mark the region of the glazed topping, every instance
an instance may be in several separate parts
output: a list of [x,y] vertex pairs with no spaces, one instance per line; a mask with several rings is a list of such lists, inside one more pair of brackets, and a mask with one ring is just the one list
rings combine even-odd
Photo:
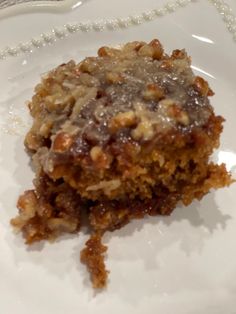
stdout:
[[90,150],[93,146],[104,147],[111,141],[127,141],[131,140],[140,143],[152,140],[156,134],[162,134],[173,129],[183,132],[189,132],[195,127],[203,127],[212,113],[208,98],[213,94],[206,81],[194,75],[190,66],[190,60],[184,51],[175,50],[170,57],[164,54],[163,49],[158,40],[154,40],[150,43],[136,42],[127,44],[121,49],[103,47],[98,50],[98,57],[87,58],[77,65],[72,61],[59,67],[44,77],[41,84],[36,87],[36,94],[33,100],[34,105],[30,105],[32,115],[37,117],[37,125],[34,125],[31,131],[31,144],[32,142],[32,132],[37,130],[41,137],[50,139],[53,143],[51,149],[54,153],[61,153],[71,150],[78,154],[82,151]]

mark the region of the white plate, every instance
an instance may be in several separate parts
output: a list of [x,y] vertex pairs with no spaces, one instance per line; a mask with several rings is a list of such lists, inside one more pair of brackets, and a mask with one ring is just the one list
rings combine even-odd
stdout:
[[[19,193],[32,186],[31,180],[33,176],[29,164],[29,158],[24,150],[23,141],[30,119],[24,102],[32,96],[34,86],[39,80],[41,74],[55,66],[72,58],[79,60],[86,56],[93,55],[101,45],[115,45],[132,40],[149,40],[158,36],[168,51],[175,48],[186,48],[192,59],[195,71],[206,78],[216,93],[212,100],[216,112],[226,118],[225,128],[221,138],[221,146],[214,156],[216,161],[226,163],[229,170],[236,174],[236,127],[235,123],[236,113],[235,63],[236,45],[222,18],[230,23],[234,20],[218,1],[218,9],[224,12],[222,17],[210,1],[196,1],[174,12],[136,26],[132,25],[123,29],[83,32],[77,32],[59,40],[60,32],[56,35],[58,40],[50,45],[13,57],[14,50],[5,51],[6,59],[0,62],[0,195],[0,314],[32,314],[118,313],[137,314],[141,313],[182,314],[205,313],[209,314],[236,313],[236,185],[209,194],[200,202],[195,202],[187,208],[177,208],[171,217],[156,217],[139,221],[134,221],[119,231],[105,234],[104,241],[109,247],[106,266],[111,270],[109,283],[107,289],[97,294],[91,288],[86,269],[79,261],[79,253],[88,236],[82,232],[77,236],[69,236],[62,238],[54,244],[44,243],[28,248],[24,245],[21,235],[14,235],[8,221],[16,214],[16,201]],[[22,46],[17,46],[18,42],[25,42],[43,32],[48,32],[55,26],[59,26],[72,21],[80,22],[97,18],[123,17],[162,5],[165,1],[105,0],[89,0],[73,11],[62,14],[46,13],[28,13],[17,15],[17,8],[13,16],[0,20],[0,51],[7,45],[16,46],[22,53]],[[235,2],[228,2],[235,10]]]

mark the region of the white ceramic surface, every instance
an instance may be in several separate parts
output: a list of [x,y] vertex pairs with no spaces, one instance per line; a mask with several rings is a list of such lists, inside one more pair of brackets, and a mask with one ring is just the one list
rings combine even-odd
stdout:
[[[79,253],[87,237],[86,230],[82,230],[78,236],[65,236],[53,244],[41,243],[27,249],[20,235],[14,235],[8,221],[17,213],[15,205],[19,193],[32,186],[31,182],[33,175],[29,165],[29,158],[23,148],[23,136],[31,122],[24,102],[32,96],[34,85],[38,82],[41,74],[59,64],[72,58],[79,61],[86,56],[94,54],[100,45],[115,45],[132,40],[149,40],[156,37],[161,40],[167,51],[176,48],[185,48],[192,57],[194,71],[206,78],[216,93],[212,100],[216,112],[223,115],[226,120],[220,148],[214,155],[214,159],[219,162],[225,162],[236,178],[236,143],[235,139],[236,97],[235,79],[236,67],[235,59],[236,45],[216,9],[208,1],[198,1],[153,21],[123,29],[98,32],[79,32],[35,51],[0,61],[0,253],[0,314],[73,314],[77,313],[148,314],[200,314],[236,314],[236,183],[229,188],[210,193],[200,202],[195,202],[187,208],[180,207],[169,217],[156,217],[132,222],[121,230],[105,234],[104,241],[109,247],[107,258],[107,267],[111,270],[109,283],[106,290],[96,293],[91,288],[86,269],[79,261]],[[156,7],[157,3],[161,5],[166,1],[90,0],[76,10],[62,14],[36,13],[14,16],[0,21],[0,50],[9,44],[13,45],[68,22],[98,18],[120,17]]]

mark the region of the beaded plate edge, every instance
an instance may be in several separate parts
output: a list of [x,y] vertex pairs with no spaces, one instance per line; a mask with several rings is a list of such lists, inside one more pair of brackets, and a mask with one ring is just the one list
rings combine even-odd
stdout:
[[[14,46],[10,47],[6,47],[0,51],[0,60],[5,60],[5,59],[23,54],[32,52],[36,49],[38,49],[53,43],[75,33],[82,32],[89,32],[93,31],[100,32],[106,30],[113,31],[119,29],[123,29],[137,25],[143,24],[147,22],[152,21],[165,15],[170,14],[191,3],[197,2],[200,0],[176,0],[170,2],[159,8],[145,11],[138,14],[122,18],[118,18],[103,20],[99,20],[84,22],[77,22],[67,23],[60,27],[54,27],[51,31],[43,33],[36,37],[32,38],[26,42],[21,42]],[[229,32],[231,33],[234,40],[236,43],[236,17],[231,7],[223,0],[208,0],[216,9],[221,16]]]

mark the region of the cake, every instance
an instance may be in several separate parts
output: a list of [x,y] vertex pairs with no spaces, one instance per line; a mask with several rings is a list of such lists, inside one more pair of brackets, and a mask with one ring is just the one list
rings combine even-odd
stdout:
[[45,239],[54,239],[62,233],[77,233],[82,223],[81,215],[87,215],[91,228],[91,236],[81,254],[81,261],[87,265],[95,289],[106,286],[108,273],[105,266],[104,259],[107,248],[102,243],[101,239],[104,232],[120,228],[133,219],[142,218],[146,215],[170,215],[179,202],[187,206],[195,199],[199,200],[211,190],[227,186],[233,181],[224,164],[215,164],[209,160],[213,150],[219,146],[219,139],[224,119],[220,116],[216,116],[208,98],[215,94],[203,78],[195,75],[191,68],[191,60],[184,50],[174,50],[171,55],[166,54],[159,41],[155,39],[148,43],[137,41],[125,44],[121,49],[105,47],[99,48],[97,57],[89,57],[77,64],[73,61],[63,64],[42,77],[41,83],[36,86],[34,95],[28,106],[34,123],[25,138],[25,145],[30,153],[33,161],[35,172],[34,189],[27,191],[19,197],[18,203],[19,215],[11,221],[12,225],[21,230],[28,244]]

